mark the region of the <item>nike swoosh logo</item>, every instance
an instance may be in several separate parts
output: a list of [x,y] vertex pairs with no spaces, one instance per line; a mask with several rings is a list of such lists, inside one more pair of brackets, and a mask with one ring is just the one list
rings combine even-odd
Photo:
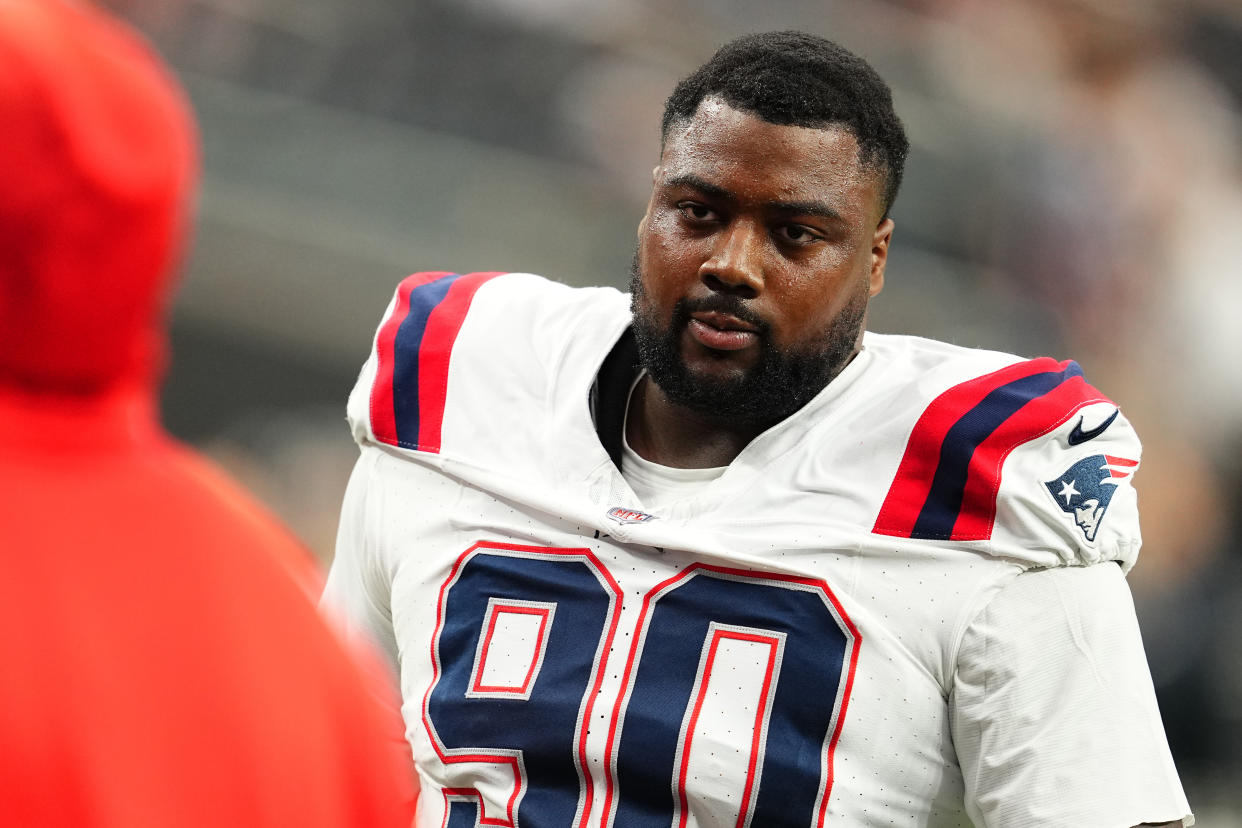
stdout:
[[1082,428],[1083,420],[1081,416],[1079,421],[1070,432],[1067,439],[1070,446],[1075,446],[1093,439],[1103,433],[1113,422],[1119,414],[1119,409],[1115,409],[1111,416],[1110,416],[1098,426],[1085,432]]

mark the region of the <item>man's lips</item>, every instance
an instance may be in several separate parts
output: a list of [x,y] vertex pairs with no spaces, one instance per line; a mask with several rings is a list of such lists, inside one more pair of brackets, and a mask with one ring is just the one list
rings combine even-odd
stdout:
[[732,351],[744,349],[755,343],[759,336],[754,326],[726,313],[715,311],[699,311],[691,314],[687,329],[695,340],[706,347],[717,350]]

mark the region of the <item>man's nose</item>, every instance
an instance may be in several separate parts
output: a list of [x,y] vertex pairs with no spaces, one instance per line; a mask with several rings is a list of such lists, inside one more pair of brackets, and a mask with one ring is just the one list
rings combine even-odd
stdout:
[[753,298],[762,292],[764,284],[762,266],[763,229],[751,221],[739,220],[729,225],[719,236],[711,255],[700,267],[700,279],[713,291],[733,294],[746,298]]

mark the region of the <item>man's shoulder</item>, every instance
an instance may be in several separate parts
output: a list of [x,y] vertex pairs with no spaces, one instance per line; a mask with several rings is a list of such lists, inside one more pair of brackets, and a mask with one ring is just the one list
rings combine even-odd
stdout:
[[867,330],[863,345],[891,370],[900,369],[890,375],[895,383],[919,379],[924,381],[918,385],[931,390],[937,381],[951,384],[1025,360],[1022,356],[998,350],[968,347],[940,340],[912,335],[878,333]]
[[971,349],[916,337],[869,335],[865,346],[872,351],[871,409],[888,424],[896,446],[889,482],[872,530],[875,534],[926,542],[985,543],[990,551],[1033,565],[1087,564],[1111,558],[1131,566],[1140,544],[1132,479],[1141,458],[1141,446],[1132,426],[1115,402],[1088,382],[1077,362],[1044,357],[1029,359],[1001,352]]
[[568,314],[609,314],[628,307],[628,300],[616,289],[605,287],[575,287],[527,272],[492,271],[461,273],[443,271],[426,271],[412,274],[399,282],[381,320],[380,329],[407,335],[450,324],[463,324],[467,318],[502,308],[504,320],[512,327],[546,324]]
[[451,420],[530,422],[538,420],[552,385],[566,372],[594,370],[629,321],[628,298],[613,288],[575,288],[529,273],[505,272],[458,273],[425,271],[406,278],[397,287],[374,336],[371,351],[349,400],[349,417],[356,440],[439,454]]
[[[1031,358],[996,350],[973,348],[916,336],[868,333],[863,343],[870,356],[869,379],[859,384],[864,393],[885,400],[884,405],[924,415],[930,412],[953,416],[981,405],[997,419],[1007,420],[1008,416],[1028,403],[1054,392],[1057,400],[1074,409],[1093,402],[1111,402],[1103,393],[1089,384],[1078,362],[1043,356]],[[1054,405],[1025,411],[1041,420],[1063,414]],[[901,401],[899,406],[888,400],[890,396]]]

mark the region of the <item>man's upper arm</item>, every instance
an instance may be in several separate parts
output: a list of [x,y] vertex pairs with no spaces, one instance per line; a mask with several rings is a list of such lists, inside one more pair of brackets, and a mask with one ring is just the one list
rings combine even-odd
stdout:
[[397,664],[397,649],[391,621],[389,576],[376,536],[382,527],[377,511],[383,493],[376,490],[375,472],[380,450],[365,447],[355,466],[345,493],[338,530],[336,549],[321,603],[326,613],[349,635],[362,635],[381,650],[394,668]]
[[1165,740],[1128,588],[1119,566],[1108,562],[1086,567],[1069,567],[1023,573],[997,593],[976,616],[962,638],[950,700],[953,735],[966,785],[967,807],[972,819],[988,826],[1083,825],[1127,827],[1143,824],[1194,824]]

